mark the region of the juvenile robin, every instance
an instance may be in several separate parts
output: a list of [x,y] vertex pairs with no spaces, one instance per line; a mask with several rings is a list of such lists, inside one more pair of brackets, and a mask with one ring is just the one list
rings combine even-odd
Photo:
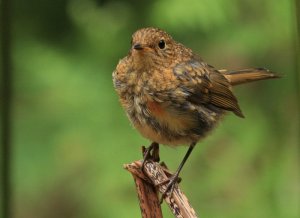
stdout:
[[120,60],[113,74],[113,82],[121,103],[134,127],[146,138],[153,142],[147,151],[149,151],[160,144],[172,146],[185,145],[189,145],[189,149],[183,159],[176,172],[168,182],[166,193],[171,190],[172,191],[178,179],[179,174],[183,166],[196,144],[208,134],[218,123],[226,112],[230,111],[239,117],[243,118],[244,116],[232,91],[232,86],[259,80],[268,79],[277,77],[275,74],[264,68],[253,68],[234,71],[222,70],[217,70],[212,66],[203,61],[201,57],[196,54],[190,49],[172,39],[172,37],[163,30],[155,28],[144,28],[135,32],[132,37],[131,47],[127,56]]

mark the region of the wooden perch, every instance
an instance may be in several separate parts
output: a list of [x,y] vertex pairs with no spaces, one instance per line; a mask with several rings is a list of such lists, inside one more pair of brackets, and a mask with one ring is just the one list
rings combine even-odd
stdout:
[[[124,168],[129,171],[133,175],[140,204],[141,213],[143,218],[159,218],[163,217],[159,201],[159,192],[162,194],[166,189],[171,173],[164,164],[160,164],[150,159],[146,161],[143,173],[142,166],[142,160],[136,161],[132,163],[124,165]],[[171,196],[167,194],[164,199],[168,205],[172,212],[176,218],[197,218],[196,213],[192,207],[189,203],[187,198],[179,188],[177,183]]]

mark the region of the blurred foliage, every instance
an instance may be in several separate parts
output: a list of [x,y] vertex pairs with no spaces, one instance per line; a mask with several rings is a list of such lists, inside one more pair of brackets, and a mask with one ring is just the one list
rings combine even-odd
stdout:
[[[299,218],[299,168],[298,163],[299,111],[297,95],[296,64],[296,27],[293,0],[272,0],[221,0],[217,1],[201,0],[124,1],[110,0],[15,0],[13,10],[13,61],[14,65],[13,134],[13,210],[15,218],[45,218],[140,217],[140,212],[133,182],[129,173],[122,169],[122,164],[141,158],[140,146],[149,144],[131,126],[119,104],[112,84],[111,75],[119,59],[126,55],[129,48],[132,33],[138,28],[152,26],[163,28],[175,38],[198,53],[208,62],[218,68],[266,67],[285,76],[279,80],[258,82],[234,89],[246,117],[243,121],[230,113],[214,133],[198,145],[181,174],[183,178],[181,185],[196,210],[203,217]],[[184,146],[175,149],[162,147],[161,156],[171,169],[176,169],[186,150]],[[164,205],[164,217],[172,217],[168,210]]]

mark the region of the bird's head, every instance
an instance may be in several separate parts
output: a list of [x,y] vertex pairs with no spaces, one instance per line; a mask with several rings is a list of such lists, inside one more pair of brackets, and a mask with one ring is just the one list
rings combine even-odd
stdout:
[[141,67],[150,66],[150,67],[161,66],[166,66],[166,67],[175,62],[178,61],[178,57],[182,57],[185,50],[189,50],[182,45],[173,40],[169,34],[164,31],[157,28],[153,28],[145,28],[138,30],[132,35],[131,48],[131,55],[135,63]]

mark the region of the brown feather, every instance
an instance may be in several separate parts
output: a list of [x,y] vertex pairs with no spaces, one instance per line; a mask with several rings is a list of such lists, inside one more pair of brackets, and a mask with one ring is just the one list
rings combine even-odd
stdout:
[[224,75],[231,85],[237,85],[250,82],[261,80],[277,78],[280,78],[280,76],[272,72],[267,69],[263,68],[251,68],[247,69],[233,71],[231,70],[229,71],[225,69],[219,70],[219,72],[220,72]]
[[220,72],[213,69],[207,68],[208,72],[205,76],[201,76],[203,83],[196,85],[194,93],[189,97],[189,101],[195,104],[211,104],[219,108],[230,111],[234,112],[238,116],[244,118],[244,116],[238,104],[238,102],[231,90],[231,86],[229,82]]

